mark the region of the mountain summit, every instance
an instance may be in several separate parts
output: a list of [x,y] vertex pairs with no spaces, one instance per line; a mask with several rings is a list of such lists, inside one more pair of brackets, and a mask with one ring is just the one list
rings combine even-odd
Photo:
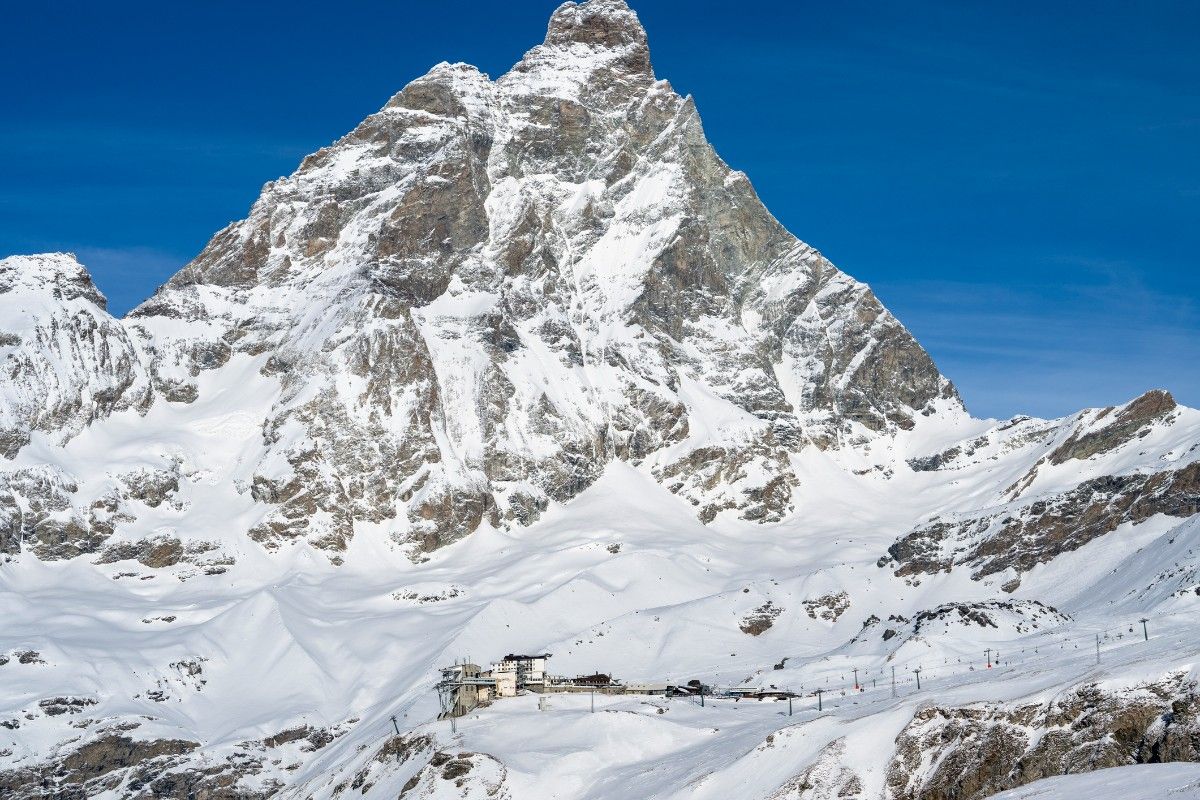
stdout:
[[[216,233],[201,253],[125,319],[114,319],[84,267],[66,253],[0,259],[0,678],[0,795],[7,797],[572,797],[977,799],[1040,777],[1144,760],[1200,760],[1194,620],[1200,600],[1200,415],[1163,391],[1058,419],[973,420],[950,382],[874,294],[783,228],[706,140],[694,102],[654,76],[644,29],[622,0],[559,6],[541,43],[495,81],[467,64],[437,64],[350,132],[265,187],[245,218]],[[438,718],[437,667],[522,653],[554,653],[554,675],[620,676],[641,688],[705,684],[798,703],[794,719],[764,703],[668,704],[666,698],[601,697],[594,715],[574,696],[504,698],[450,730]],[[1134,619],[1163,634],[1135,639]]]
[[[394,540],[432,549],[488,525],[529,525],[553,502],[565,502],[592,484],[614,458],[643,466],[710,521],[723,512],[762,522],[786,518],[801,491],[788,455],[806,446],[829,448],[913,428],[924,414],[961,412],[958,396],[917,343],[869,291],[784,230],[759,201],[745,176],[728,168],[706,142],[694,104],[652,76],[645,35],[634,13],[620,0],[561,5],[551,18],[545,41],[495,82],[468,66],[441,64],[410,84],[340,141],[306,158],[294,174],[267,185],[245,220],[231,225],[126,321],[158,402],[189,403],[201,397],[201,376],[224,393],[244,392],[263,434],[244,481],[264,510],[249,535],[270,548],[301,538],[335,553],[345,547],[359,523],[382,524]],[[249,363],[271,382],[274,401],[260,412],[262,388],[234,387],[216,375],[244,372]],[[14,411],[17,438],[39,423]]]
[[[570,48],[582,44],[594,53],[601,50],[610,51],[622,70],[632,74],[641,74],[652,79],[653,74],[649,61],[649,53],[646,33],[637,16],[623,0],[591,0],[582,4],[568,2],[559,7],[551,16],[542,50],[552,48]],[[529,61],[530,53],[522,63]]]

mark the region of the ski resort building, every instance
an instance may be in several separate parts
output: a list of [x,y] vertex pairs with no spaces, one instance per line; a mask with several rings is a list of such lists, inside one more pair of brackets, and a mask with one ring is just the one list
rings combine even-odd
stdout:
[[[713,695],[715,690],[695,680],[679,685],[663,682],[637,682],[625,684],[606,673],[597,672],[572,678],[548,674],[546,665],[551,653],[537,654],[508,654],[487,670],[467,661],[442,668],[441,679],[437,685],[442,709],[441,718],[462,716],[481,705],[486,705],[494,699],[515,697],[526,692],[553,693],[633,694],[667,696]],[[736,697],[750,697],[762,695],[760,687],[739,687],[721,695]]]
[[659,682],[634,682],[626,685],[625,689],[626,693],[634,694],[657,695],[666,695],[668,691],[669,687],[667,683]]
[[527,655],[510,654],[486,671],[478,665],[467,661],[441,668],[441,679],[436,685],[441,706],[441,718],[462,716],[480,705],[485,705],[495,698],[515,697],[525,690],[543,692],[548,684],[545,665],[551,654]]
[[611,675],[600,673],[596,673],[591,675],[579,676],[571,680],[572,685],[595,688],[614,686],[614,682]]
[[533,690],[551,693],[585,693],[592,692],[602,694],[626,694],[626,687],[610,675],[598,673],[570,678],[559,676],[547,676],[546,682],[540,690],[536,688]]
[[489,703],[497,694],[497,685],[495,680],[490,677],[490,672],[484,672],[479,665],[468,663],[458,663],[441,669],[441,679],[437,685],[441,707],[441,718],[462,716],[477,707]]
[[499,681],[502,675],[507,686],[511,675],[514,686],[513,696],[522,689],[538,690],[546,685],[547,681],[546,670],[546,663],[552,654],[545,653],[536,655],[508,654],[492,669],[492,677]]
[[493,670],[486,673],[495,683],[495,694],[496,698],[514,697],[518,695],[520,688],[517,682],[517,675],[512,672],[497,672]]

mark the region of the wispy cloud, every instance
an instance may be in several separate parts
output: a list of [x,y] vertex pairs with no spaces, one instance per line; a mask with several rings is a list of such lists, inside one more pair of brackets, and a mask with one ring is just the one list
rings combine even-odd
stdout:
[[1200,316],[1194,298],[1171,295],[1147,285],[1137,271],[1122,263],[1078,263],[1102,280],[1058,285],[1020,285],[950,281],[921,281],[879,285],[876,290],[930,352],[946,375],[956,382],[973,412],[989,416],[1006,417],[1020,412],[1055,417],[1086,407],[1121,402],[1155,386],[1170,389],[1185,403],[1200,405]]

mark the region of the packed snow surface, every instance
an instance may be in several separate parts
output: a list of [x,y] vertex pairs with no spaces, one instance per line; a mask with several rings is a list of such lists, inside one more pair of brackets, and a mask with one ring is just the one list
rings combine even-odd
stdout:
[[1086,773],[1044,779],[1020,788],[993,795],[989,800],[1077,800],[1081,798],[1092,800],[1194,800],[1200,797],[1200,765],[1175,763],[1160,765],[1138,765],[1112,768]]
[[[0,795],[179,796],[625,798],[918,798],[984,776],[1013,786],[1016,761],[1058,771],[1194,754],[1200,596],[1200,415],[1161,392],[1056,419],[975,420],[917,342],[868,290],[783,229],[705,140],[694,104],[653,75],[641,25],[621,0],[592,0],[556,10],[544,41],[497,81],[466,65],[440,64],[290,176],[268,184],[247,218],[219,232],[201,255],[126,319],[113,319],[83,266],[67,253],[0,259]],[[791,700],[563,694],[500,699],[453,722],[438,718],[437,669],[463,658],[484,665],[517,652],[548,652],[554,675],[610,674],[623,681],[790,691]],[[1157,765],[1112,775],[1138,789],[1191,779],[1182,767]],[[1062,782],[1091,794],[1100,775]]]

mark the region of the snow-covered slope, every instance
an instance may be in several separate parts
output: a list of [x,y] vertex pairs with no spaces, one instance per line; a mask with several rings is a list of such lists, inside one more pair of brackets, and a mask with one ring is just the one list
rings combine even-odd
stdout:
[[32,431],[43,432],[58,443],[81,431],[85,426],[116,411],[133,408],[144,409],[150,401],[142,360],[125,327],[106,312],[106,302],[83,267],[70,255],[50,254],[0,259],[0,319],[4,320],[0,345],[5,367],[3,391],[0,395],[0,456],[12,459],[30,440]]
[[[643,28],[622,0],[591,0],[555,10],[544,41],[496,81],[465,65],[437,65],[346,136],[266,187],[246,218],[218,233],[198,257],[123,321],[112,318],[84,269],[70,255],[20,256],[0,261],[0,619],[0,791],[13,795],[392,797],[978,797],[1050,774],[1134,762],[1196,759],[1195,615],[1200,599],[1200,415],[1161,392],[1058,420],[975,421],[914,339],[869,291],[783,229],[705,140],[694,105],[653,75]],[[446,729],[431,688],[440,664],[544,648],[558,674],[610,671],[625,679],[787,686],[801,695],[790,718],[781,704],[603,698],[593,715],[578,697],[502,700]],[[1141,618],[1150,617],[1155,637],[1141,642]]]
[[1200,766],[1192,764],[1174,764],[1167,766],[1151,766],[1142,765],[1114,768],[1083,774],[1051,778],[1036,782],[1020,789],[1006,791],[994,796],[989,800],[1073,800],[1085,797],[1095,800],[1195,800],[1200,797]]

